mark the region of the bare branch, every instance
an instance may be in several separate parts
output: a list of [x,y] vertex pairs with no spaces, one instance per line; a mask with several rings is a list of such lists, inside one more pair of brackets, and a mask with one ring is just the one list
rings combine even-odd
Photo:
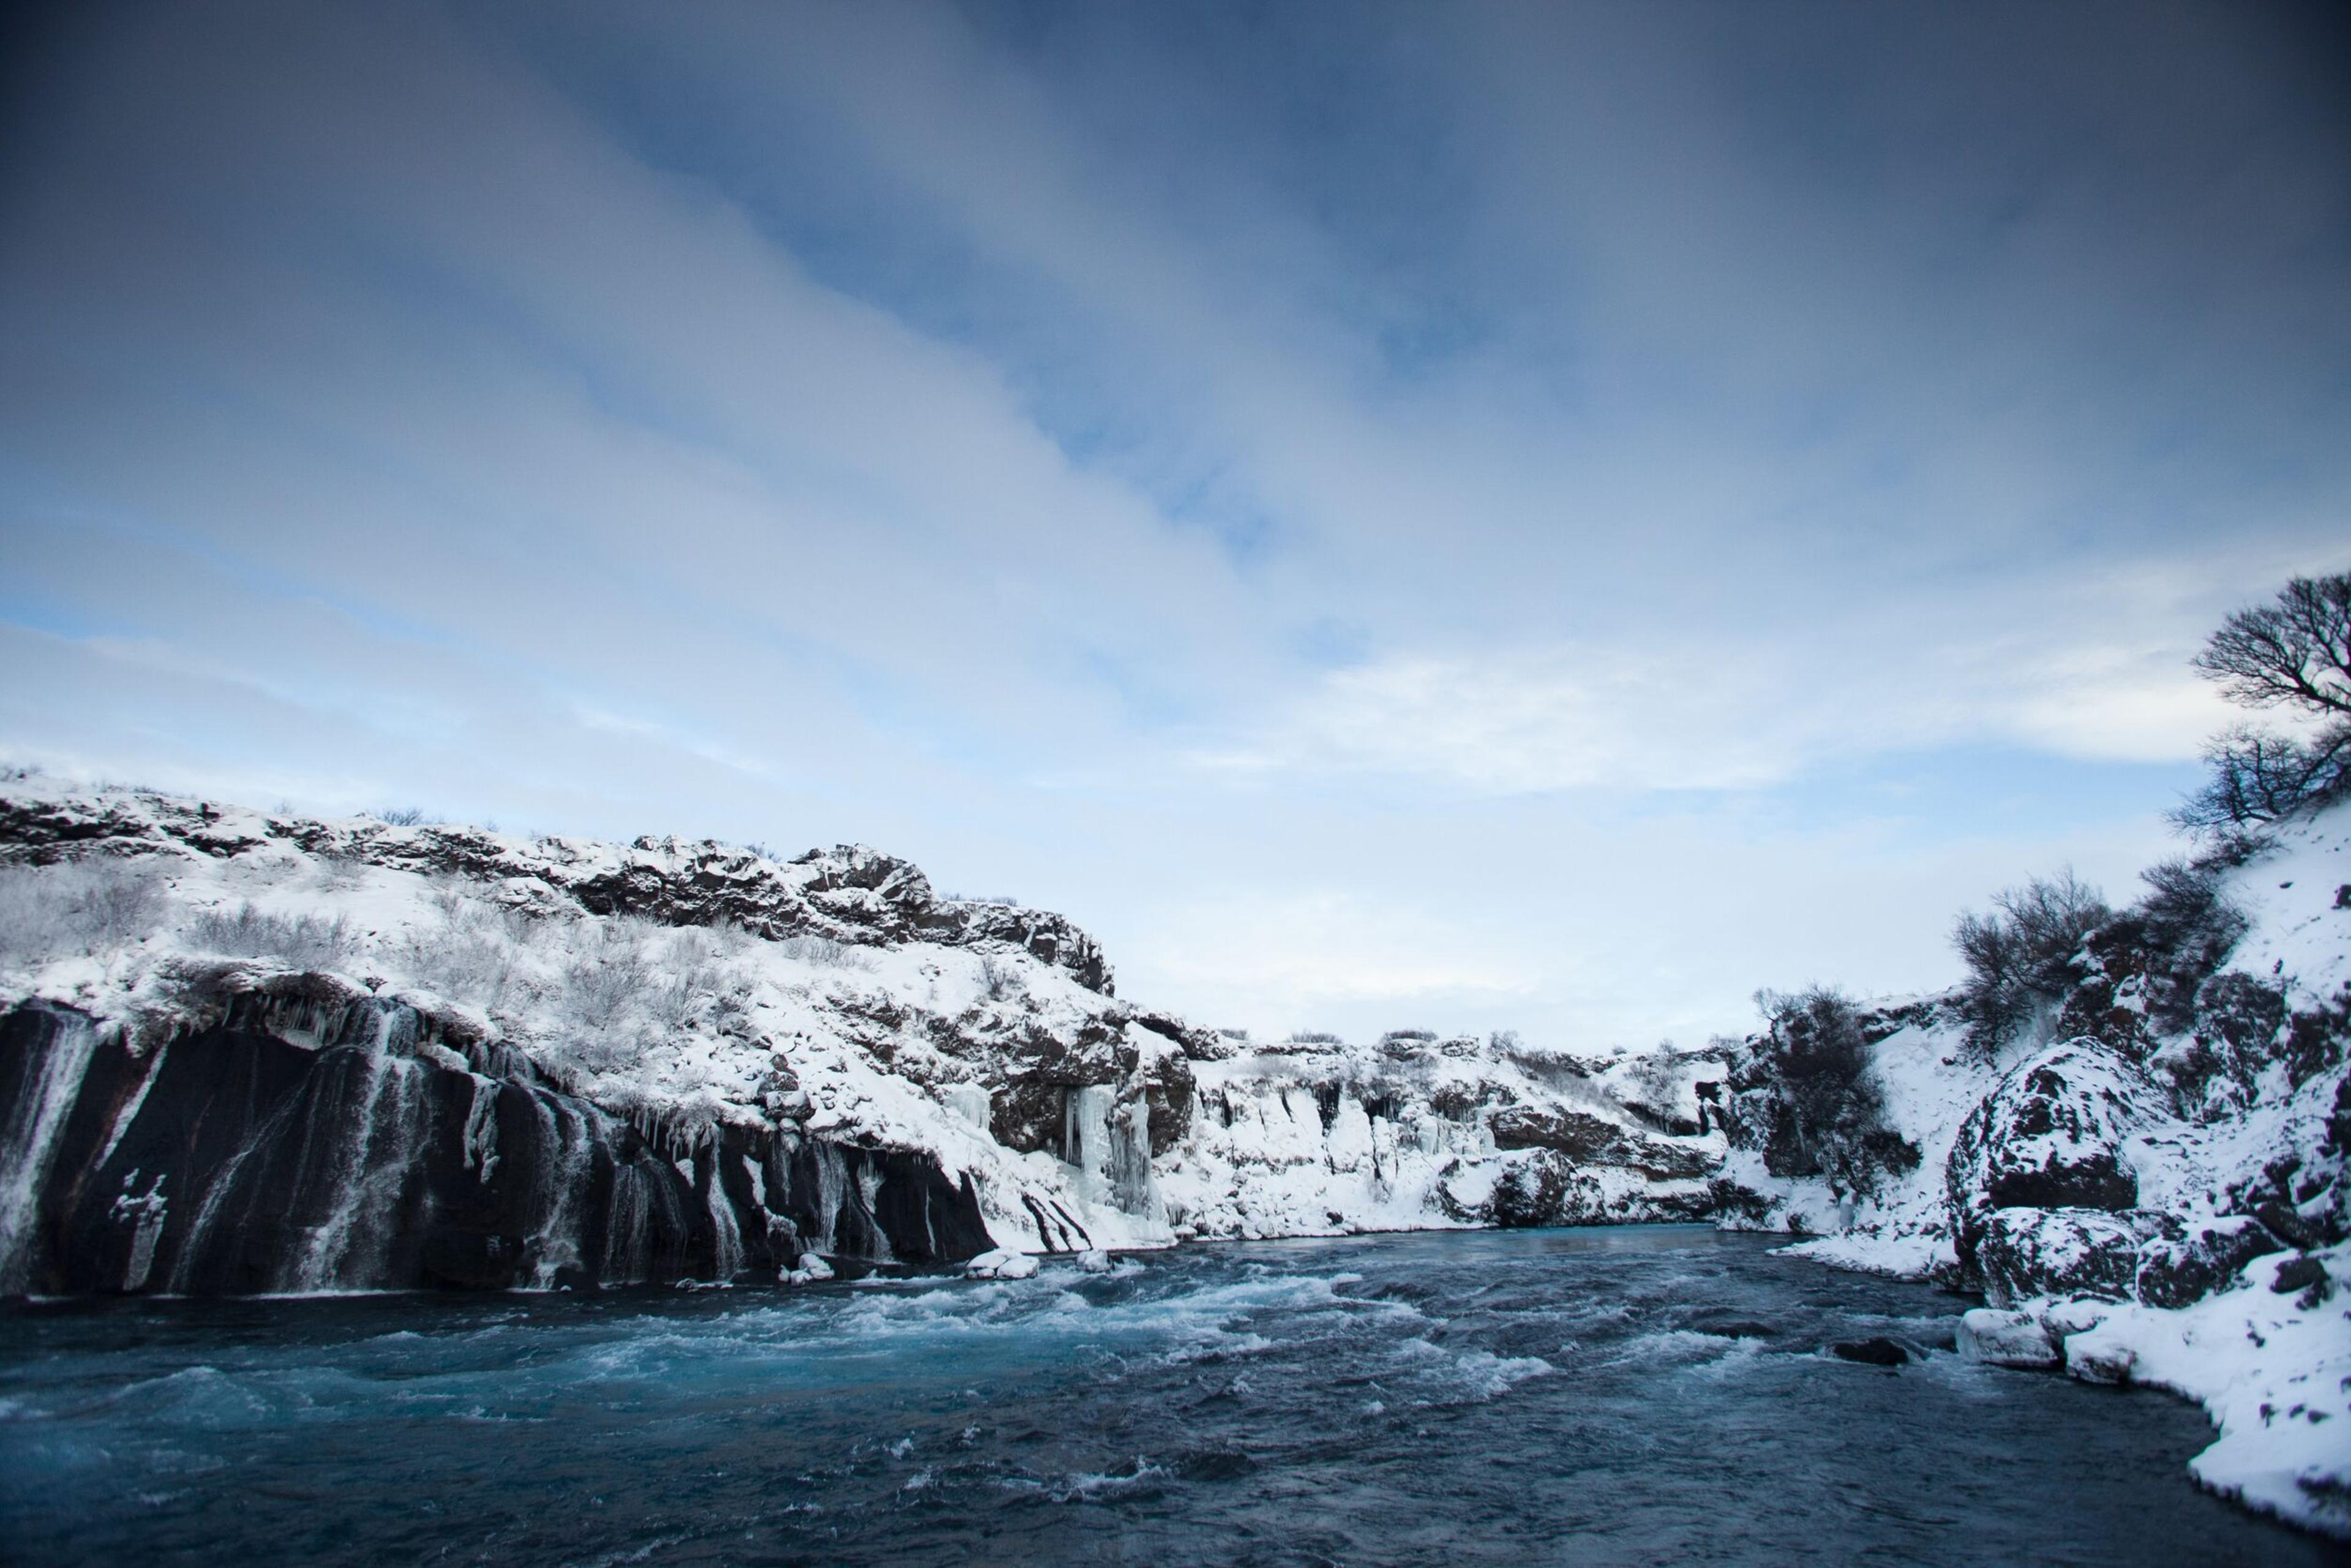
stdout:
[[2320,579],[2294,578],[2272,604],[2231,613],[2192,663],[2200,673],[2220,683],[2231,700],[2252,706],[2292,706],[2312,713],[2351,716],[2351,572]]

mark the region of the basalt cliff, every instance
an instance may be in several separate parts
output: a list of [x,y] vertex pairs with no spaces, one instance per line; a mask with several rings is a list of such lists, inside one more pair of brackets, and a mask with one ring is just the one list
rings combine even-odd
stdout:
[[83,790],[26,776],[0,785],[0,1293],[240,1292],[760,1282],[1176,1241],[1422,1227],[1703,1218],[1725,1144],[1691,1116],[1703,1059],[1637,1090],[1621,1063],[1405,1032],[1364,1045],[1317,1038],[1260,1045],[1120,999],[1098,945],[1062,916],[998,902],[942,899],[907,862],[854,846],[779,859],[750,848],[644,838],[629,846],[363,819],[325,822],[126,789]]

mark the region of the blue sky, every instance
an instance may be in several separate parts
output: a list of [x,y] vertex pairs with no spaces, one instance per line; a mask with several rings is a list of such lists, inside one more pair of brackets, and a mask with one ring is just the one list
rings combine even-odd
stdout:
[[2061,863],[2126,894],[2220,712],[2184,664],[2218,616],[2301,571],[2351,565],[2351,148],[2342,30],[2320,8],[2063,7],[469,5],[63,7],[17,39],[0,225],[0,752],[57,770],[338,811],[397,802],[519,829],[880,845],[917,859],[942,886],[1063,908],[1106,940],[1127,993],[1224,1026],[1518,1030],[1566,1046],[1697,1037],[1745,1024],[1751,990],[1827,977],[1874,991],[1944,984],[1955,911]]

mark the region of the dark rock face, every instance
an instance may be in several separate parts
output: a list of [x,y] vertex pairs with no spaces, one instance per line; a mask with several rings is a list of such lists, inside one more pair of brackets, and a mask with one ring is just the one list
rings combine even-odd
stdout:
[[1976,1261],[1986,1299],[1996,1308],[2043,1295],[2093,1296],[2118,1301],[2132,1296],[2145,1232],[2159,1228],[2157,1217],[2118,1214],[2094,1208],[2012,1208],[1994,1210],[1980,1236]]
[[1946,1167],[1946,1192],[1962,1276],[1974,1279],[1991,1218],[1999,1211],[2020,1208],[2121,1211],[2137,1202],[2137,1180],[2125,1151],[2127,1139],[2166,1117],[2161,1094],[2139,1069],[2118,1052],[2091,1039],[2077,1039],[2047,1048],[2011,1071],[1960,1126]]
[[1530,1106],[1510,1106],[1496,1111],[1488,1121],[1497,1146],[1504,1150],[1540,1148],[1556,1151],[1579,1165],[1613,1165],[1636,1169],[1655,1179],[1683,1179],[1708,1176],[1716,1167],[1705,1151],[1635,1132],[1595,1115],[1573,1110],[1548,1111]]
[[451,1045],[407,1007],[368,998],[296,1021],[280,1000],[254,998],[219,1024],[161,1042],[143,1055],[71,1009],[26,1002],[0,1019],[0,1293],[170,1292],[207,1295],[351,1289],[493,1289],[775,1277],[804,1250],[863,1264],[956,1262],[991,1247],[972,1186],[951,1185],[928,1156],[835,1145],[794,1134],[719,1125],[682,1132],[634,1125],[540,1081],[515,1053]]
[[2161,1308],[2185,1307],[2232,1281],[2248,1261],[2283,1249],[2284,1244],[2258,1221],[2247,1216],[2226,1216],[2192,1227],[2173,1225],[2141,1247],[2135,1279],[2136,1295],[2147,1304]]
[[1571,1155],[1552,1147],[1538,1147],[1527,1157],[1512,1162],[1496,1182],[1490,1196],[1483,1205],[1463,1204],[1440,1186],[1440,1200],[1456,1219],[1511,1228],[1571,1225],[1696,1220],[1712,1213],[1711,1193],[1637,1192],[1611,1198],[1601,1178]]

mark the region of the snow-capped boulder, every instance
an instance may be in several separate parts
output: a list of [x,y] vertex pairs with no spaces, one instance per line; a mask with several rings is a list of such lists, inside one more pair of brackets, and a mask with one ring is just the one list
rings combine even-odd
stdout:
[[[2011,1209],[2123,1211],[2138,1200],[2138,1181],[2129,1145],[2146,1130],[2168,1120],[2160,1092],[2143,1071],[2116,1051],[2092,1039],[2079,1038],[2044,1048],[2011,1070],[1960,1125],[1945,1168],[1945,1190],[1962,1276],[1975,1276],[1993,1216]],[[2062,1255],[2029,1239],[2038,1225],[2029,1222],[2009,1227],[2011,1240],[2026,1243],[2011,1259]],[[2083,1221],[2071,1228],[2085,1239],[2091,1231]]]
[[974,1278],[1008,1280],[1027,1279],[1038,1274],[1040,1266],[1037,1258],[1032,1255],[1001,1249],[987,1251],[971,1259],[965,1265],[965,1272]]
[[2054,1367],[2063,1359],[2057,1346],[2038,1320],[2026,1312],[1980,1307],[1963,1313],[1958,1335],[1959,1351],[1965,1358],[1991,1365],[2034,1369]]
[[2189,1225],[2175,1221],[2165,1226],[2165,1233],[2141,1244],[2134,1291],[2140,1301],[2158,1308],[2183,1308],[2233,1282],[2249,1261],[2283,1249],[2283,1244],[2257,1220],[2246,1215],[2212,1217]]
[[2008,1208],[1990,1212],[1980,1231],[1976,1258],[1986,1299],[1997,1307],[2051,1294],[2091,1295],[2116,1301],[2130,1297],[2137,1271],[2141,1233],[2126,1216],[2093,1208]]

